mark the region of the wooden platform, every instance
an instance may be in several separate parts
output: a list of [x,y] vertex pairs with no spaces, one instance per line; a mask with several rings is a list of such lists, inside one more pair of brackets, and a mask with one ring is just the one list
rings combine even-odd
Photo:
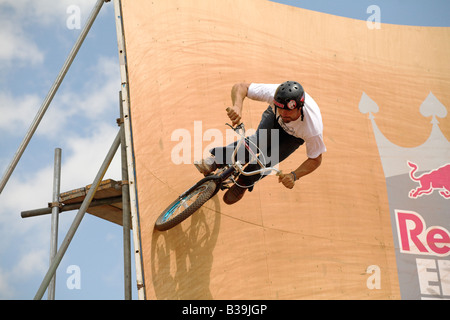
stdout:
[[[115,223],[122,226],[123,225],[122,202],[122,181],[117,181],[110,179],[101,182],[94,196],[93,201],[100,200],[111,201],[110,203],[99,205],[92,203],[87,212],[102,219]],[[86,185],[88,186],[76,189],[66,192],[60,194],[60,202],[64,205],[82,204],[88,192],[92,185]]]

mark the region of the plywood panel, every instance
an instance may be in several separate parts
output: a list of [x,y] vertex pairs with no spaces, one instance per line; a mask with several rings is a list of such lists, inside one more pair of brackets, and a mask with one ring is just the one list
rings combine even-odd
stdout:
[[[450,29],[382,25],[381,29],[370,30],[364,22],[295,8],[263,0],[230,1],[208,0],[177,1],[122,0],[130,91],[130,98],[146,294],[150,299],[399,299],[400,294],[385,179],[370,120],[357,109],[363,92],[378,103],[377,125],[393,143],[407,148],[425,142],[431,131],[430,118],[420,117],[419,107],[431,90],[443,105],[450,106],[450,61]],[[221,192],[191,218],[168,232],[156,232],[152,227],[159,213],[181,193],[201,177],[192,163],[210,144],[221,145],[225,143],[227,118],[224,109],[231,104],[230,93],[233,84],[241,81],[279,83],[286,80],[298,80],[321,107],[324,124],[324,138],[328,150],[319,169],[298,182],[293,190],[284,189],[272,176],[263,180],[239,202],[231,206],[224,205]],[[256,128],[266,104],[245,100],[243,120],[248,128]],[[381,269],[381,289],[368,289],[366,268],[375,264]],[[187,163],[175,164],[173,152],[182,140],[191,145]],[[279,166],[286,171],[295,169],[306,157],[303,147]],[[223,135],[213,142],[202,137],[210,129]],[[446,119],[440,130],[449,139],[450,127]]]

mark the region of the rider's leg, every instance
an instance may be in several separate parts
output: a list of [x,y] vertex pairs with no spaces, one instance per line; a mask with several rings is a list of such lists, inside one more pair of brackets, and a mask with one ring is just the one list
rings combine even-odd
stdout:
[[[268,150],[269,155],[273,155],[275,151],[278,153],[278,157],[268,157],[269,161],[265,166],[273,166],[287,158],[291,154],[303,143],[303,139],[296,138],[288,134],[281,129],[279,129],[280,135],[280,139],[275,143],[269,143],[267,151]],[[241,174],[236,182],[224,195],[223,199],[225,203],[231,205],[242,199],[246,190],[252,191],[254,183],[266,176],[258,174],[256,175],[246,176]],[[260,169],[259,164],[249,163],[244,171],[248,172]]]

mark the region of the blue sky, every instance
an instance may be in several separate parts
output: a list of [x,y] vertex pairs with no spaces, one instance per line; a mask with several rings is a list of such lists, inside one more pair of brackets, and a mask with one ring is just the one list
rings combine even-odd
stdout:
[[[0,299],[33,299],[49,265],[50,215],[24,219],[19,216],[21,211],[44,207],[51,201],[54,148],[62,148],[62,191],[76,189],[92,182],[118,130],[115,120],[118,116],[118,94],[120,83],[113,3],[105,3],[85,42],[39,127],[0,197]],[[80,9],[82,27],[97,0],[0,0],[0,17],[2,24],[0,39],[2,46],[0,55],[0,176],[4,173],[81,30],[67,27],[68,7],[75,5]],[[56,299],[123,299],[122,228],[86,214],[58,270],[56,293]],[[313,10],[364,20],[368,18],[367,8],[371,5],[379,5],[382,23],[433,26],[450,26],[450,1],[446,0],[373,0],[317,1],[286,0],[281,2]],[[71,275],[65,271],[72,265],[79,266],[81,273],[81,289],[69,289],[66,282]],[[77,212],[60,214],[59,242],[63,239]],[[117,155],[105,177],[121,180],[119,159]],[[133,274],[133,299],[137,298]]]
[[423,26],[437,26],[446,27],[450,26],[450,19],[448,15],[450,8],[450,1],[446,0],[432,0],[428,1],[418,0],[313,0],[274,0],[273,2],[282,3],[307,9],[336,15],[361,20],[365,20],[371,15],[367,13],[367,8],[372,5],[377,5],[380,9],[381,23]]

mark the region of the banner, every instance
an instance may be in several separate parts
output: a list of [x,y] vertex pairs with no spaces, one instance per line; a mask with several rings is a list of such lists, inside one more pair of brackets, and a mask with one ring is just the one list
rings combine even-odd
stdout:
[[[392,143],[385,137],[376,124],[374,114],[378,112],[378,106],[364,93],[359,104],[359,108],[362,113],[368,113],[372,124],[386,180],[400,287],[402,299],[450,299],[450,143],[441,132],[438,119],[442,121],[447,118],[447,110],[431,92],[420,107],[420,113],[425,117],[432,117],[430,135],[426,142],[416,147],[410,148],[401,147]],[[414,135],[414,132],[404,133]]]

